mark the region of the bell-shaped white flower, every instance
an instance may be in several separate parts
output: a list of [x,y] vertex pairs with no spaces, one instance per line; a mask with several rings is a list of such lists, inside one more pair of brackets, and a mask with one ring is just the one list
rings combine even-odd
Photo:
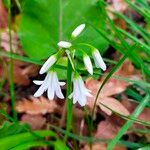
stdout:
[[41,68],[39,73],[42,74],[43,74],[49,70],[51,66],[55,65],[54,64],[57,60],[57,54],[53,54],[55,55],[50,56],[47,60],[43,65]]
[[87,97],[92,97],[91,93],[90,93],[91,91],[85,87],[84,83],[81,77],[82,76],[77,75],[79,76],[75,76],[73,80],[73,91],[69,97],[69,98],[73,98],[73,103],[74,105],[77,101],[81,106],[85,106],[86,105]]
[[60,86],[64,86],[65,84],[65,82],[59,82],[58,79],[57,75],[55,71],[51,71],[49,72],[48,72],[44,80],[45,81],[40,81],[36,80],[32,81],[37,85],[40,85],[39,89],[38,89],[34,95],[34,97],[38,97],[42,95],[46,90],[47,92],[47,93],[49,100],[53,100],[55,95],[61,99],[64,99],[64,97],[61,90]]
[[85,24],[82,24],[78,26],[77,25],[77,29],[76,27],[75,29],[72,33],[72,37],[74,37],[74,38],[78,36],[84,29],[85,28]]
[[84,55],[83,58],[84,64],[88,72],[92,75],[93,73],[93,67],[89,56],[88,55]]
[[104,72],[106,69],[106,65],[103,60],[100,54],[100,52],[96,49],[94,49],[92,53],[96,67],[99,68],[101,68]]
[[59,41],[57,45],[61,48],[69,48],[73,45],[69,42],[65,41],[60,41],[60,43]]

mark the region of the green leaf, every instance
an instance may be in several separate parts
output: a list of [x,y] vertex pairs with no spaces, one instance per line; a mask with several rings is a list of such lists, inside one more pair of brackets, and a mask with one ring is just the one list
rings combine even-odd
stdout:
[[29,148],[42,147],[49,145],[52,145],[50,144],[49,144],[43,141],[31,141],[24,143],[16,146],[10,149],[13,150],[28,150]]
[[50,131],[46,131],[42,130],[44,131],[27,132],[13,135],[2,138],[1,137],[0,144],[1,150],[6,150],[11,149],[22,144],[24,144],[30,142],[32,143],[32,141],[35,142],[35,141],[40,139],[41,140],[43,139],[44,142],[44,139],[42,138],[49,136],[54,137],[56,137],[54,133],[55,132]]
[[150,149],[150,145],[147,145],[147,146],[136,149],[138,150],[149,150]]
[[2,138],[12,135],[24,132],[27,130],[25,129],[29,129],[29,126],[25,124],[20,125],[20,124],[15,123],[5,122],[1,128],[0,129],[0,138]]
[[56,148],[54,149],[57,150],[63,150],[61,149],[65,150],[69,150],[69,149],[62,141],[58,140],[54,141],[55,142],[51,141],[49,142],[43,141],[31,141],[18,145],[11,149],[12,150],[26,150],[30,148],[41,147],[47,146],[51,148],[52,147]]
[[[69,40],[71,32],[81,23],[86,23],[86,20],[91,23],[98,28],[104,29],[103,19],[100,14],[100,10],[96,5],[97,0],[88,0],[84,1],[70,0],[47,0],[49,1],[43,0],[26,0],[23,9],[22,18],[20,23],[19,34],[20,39],[26,54],[33,58],[37,59],[41,59],[46,58],[57,50],[57,42],[60,40]],[[101,49],[103,52],[107,48],[108,42],[93,29],[91,27],[87,26],[85,30],[79,39],[73,42],[85,42],[92,44],[96,47]]]
[[69,150],[69,148],[63,143],[61,142],[63,141],[58,140],[56,141],[54,147],[55,145],[55,150]]

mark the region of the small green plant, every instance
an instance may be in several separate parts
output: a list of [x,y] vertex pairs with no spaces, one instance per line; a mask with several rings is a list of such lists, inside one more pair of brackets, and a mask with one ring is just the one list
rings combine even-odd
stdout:
[[[75,60],[76,56],[76,51],[80,51],[82,55],[83,59],[83,61],[88,72],[92,75],[93,73],[93,68],[91,60],[86,51],[79,49],[74,45],[70,42],[65,41],[61,41],[57,44],[59,48],[58,52],[49,57],[48,59],[43,65],[40,70],[39,74],[47,73],[46,77],[45,77],[44,81],[36,81],[38,80],[33,81],[36,85],[41,85],[37,92],[33,96],[37,97],[41,96],[47,89],[47,93],[49,100],[53,100],[55,95],[56,94],[60,99],[64,99],[60,86],[66,85],[65,84],[65,82],[59,82],[58,79],[57,74],[55,70],[55,65],[59,59],[63,57],[63,56],[65,52],[68,58],[68,61],[70,61],[71,67],[71,74],[70,74],[73,79],[73,92],[69,96],[70,99],[73,98],[73,103],[79,102],[80,106],[85,106],[87,99],[86,97],[89,96],[91,97],[90,90],[88,90],[85,86],[81,76],[79,74],[77,66],[77,61]],[[106,70],[106,66],[98,50],[93,46],[86,43],[75,43],[78,45],[83,44],[81,45],[89,46],[91,55],[93,56],[95,63],[97,68],[100,68],[105,71]],[[70,41],[71,41],[78,37],[85,27],[85,24],[81,24],[72,32]]]

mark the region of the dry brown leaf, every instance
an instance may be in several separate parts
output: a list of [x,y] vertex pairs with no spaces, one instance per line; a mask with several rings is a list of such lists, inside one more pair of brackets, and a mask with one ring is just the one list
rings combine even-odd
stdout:
[[118,116],[114,115],[113,114],[110,118],[110,116],[106,116],[106,117],[104,121],[100,121],[99,125],[98,123],[97,131],[95,132],[95,136],[96,138],[107,139],[113,139],[117,134],[120,129],[125,122],[126,121]]
[[[118,101],[110,97],[111,96],[118,94],[126,90],[126,88],[130,85],[129,83],[122,80],[118,80],[118,79],[111,78],[104,86],[100,93],[97,101],[97,105],[100,106],[100,107],[103,111],[109,115],[111,115],[111,111],[106,108],[103,107],[105,106],[100,105],[100,101],[101,102],[107,106],[111,108],[115,111],[117,111],[117,112],[125,115],[129,115],[129,113],[127,109]],[[114,75],[125,77],[132,79],[136,79],[136,80],[140,79],[140,75],[139,74],[134,68],[131,62],[129,61],[125,61],[123,65],[119,68],[117,72],[114,73]],[[88,98],[87,105],[88,106],[90,110],[92,110],[94,105],[94,101],[98,90],[105,78],[103,77],[102,76],[101,81],[95,80],[94,80],[91,78],[89,78],[86,82],[86,84],[87,88],[91,90],[93,97]]]
[[145,134],[145,136],[148,142],[150,143],[150,134]]
[[[93,144],[92,149],[93,150],[106,150],[106,144],[104,143],[95,143],[97,144]],[[80,149],[83,150],[90,150],[90,149],[89,145],[85,145],[84,148]]]
[[[119,80],[118,80],[111,78],[104,86],[102,90],[101,89],[100,97],[105,97],[110,96],[121,93],[122,92],[127,88],[128,84],[126,82]],[[93,95],[96,95],[97,91],[100,87],[102,83],[102,81],[92,80],[94,79],[90,78],[86,81],[86,84],[87,88],[91,90]]]
[[[10,38],[9,40],[9,34],[8,30],[6,30],[2,32],[1,35],[1,43],[0,48],[1,46],[4,50],[9,52],[10,50],[10,46],[9,42]],[[13,52],[19,54],[23,54],[18,50],[20,46],[19,45],[19,41],[17,35],[14,31],[11,31],[12,39],[12,48]]]
[[[132,113],[138,105],[137,103],[132,101],[126,100],[127,101],[123,100],[122,99],[122,103],[130,112],[131,113]],[[138,119],[148,122],[150,122],[150,109],[149,108],[145,108],[142,112],[138,117]]]
[[115,19],[115,24],[119,27],[124,30],[128,29],[127,28],[126,22],[124,20],[120,19],[116,18],[118,19]]
[[42,128],[45,124],[46,123],[46,119],[41,115],[36,115],[24,114],[21,118],[21,122],[26,123],[28,123],[31,127],[33,130],[38,130]]
[[[124,84],[120,84],[123,82],[120,82],[114,79],[111,79],[111,81],[108,81],[105,85],[100,94],[97,101],[97,105],[100,106],[100,107],[106,114],[111,115],[112,113],[112,111],[105,107],[100,104],[101,103],[107,106],[115,111],[116,111],[121,114],[129,115],[129,113],[128,111],[120,102],[113,98],[107,96],[111,95],[109,96],[116,94],[118,94],[122,92],[126,89],[126,85]],[[89,88],[92,92],[93,97],[88,98],[87,105],[91,111],[93,109],[95,97],[96,97],[97,91],[100,86],[100,84],[102,84],[103,83],[92,79],[90,79],[88,80],[86,86],[87,84],[88,90]],[[115,83],[116,81],[116,85]]]
[[50,113],[54,112],[57,107],[58,107],[55,101],[50,101],[46,98],[42,96],[43,97],[38,98],[32,97],[31,95],[30,100],[24,98],[23,100],[17,102],[16,109],[19,113],[26,113],[31,115],[35,115],[42,114]]
[[108,10],[108,14],[111,19],[115,19],[115,16],[111,13],[115,11],[122,13],[123,13],[127,10],[128,6],[126,2],[124,1],[126,0],[108,0],[109,4],[106,9]]
[[114,120],[110,118],[108,118],[105,120],[100,122],[99,124],[95,135],[97,138],[110,139],[114,138],[119,130],[121,126],[121,125],[116,123],[115,121],[114,123]]
[[[4,70],[0,61],[0,76],[1,78],[3,76],[4,72]],[[1,80],[3,78],[0,79]]]
[[138,118],[141,120],[148,122],[150,122],[150,108],[145,108],[139,116]]
[[[111,97],[104,97],[104,98],[102,98],[99,100],[100,103],[98,104],[102,111],[104,111],[107,115],[111,115],[112,114],[112,111],[110,109],[111,109],[115,111],[118,113],[122,114],[122,115],[128,116],[130,114],[128,110],[117,100],[115,98],[111,98]],[[110,109],[107,108],[108,106]],[[105,106],[107,106],[106,108]]]
[[7,27],[8,23],[8,15],[6,9],[4,8],[2,0],[0,0],[0,28],[4,28]]
[[[122,104],[131,112],[129,113],[133,113],[133,112],[136,108],[138,105],[137,103],[132,101],[126,100],[122,100]],[[143,121],[150,122],[150,109],[149,108],[145,108],[142,112],[138,117],[138,119],[142,120]],[[134,123],[133,128],[141,129],[145,129],[145,126],[140,124]]]
[[[95,143],[94,145],[93,143],[92,150],[106,150],[107,144],[105,143]],[[116,147],[112,150],[126,150],[126,148],[122,146],[114,146]],[[84,148],[80,149],[83,150],[90,150],[90,149],[89,145],[85,145]]]
[[30,77],[33,77],[37,75],[39,67],[36,65],[31,64],[24,62],[19,61],[15,61],[14,64],[14,81],[17,85],[21,85],[25,86],[29,85],[31,81],[30,82]]

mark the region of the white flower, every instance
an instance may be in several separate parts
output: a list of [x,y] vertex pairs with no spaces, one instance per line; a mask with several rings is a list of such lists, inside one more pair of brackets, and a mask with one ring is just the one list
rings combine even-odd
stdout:
[[69,48],[73,45],[69,42],[65,41],[60,41],[60,43],[59,41],[57,45],[61,48]]
[[82,25],[77,26],[77,28],[75,28],[75,29],[72,33],[72,37],[76,37],[84,30],[85,26],[85,24],[80,24]]
[[95,62],[97,68],[101,68],[104,72],[106,69],[106,65],[103,60],[101,56],[99,51],[96,49],[95,48],[92,54],[94,59],[94,63]]
[[77,77],[74,77],[73,82],[73,91],[69,97],[69,98],[73,98],[73,103],[74,105],[77,101],[81,106],[85,106],[87,99],[87,97],[92,97],[92,95],[90,93],[91,91],[85,87],[84,83],[81,77],[81,76],[78,75]]
[[91,61],[89,56],[87,55],[86,54],[83,58],[84,63],[87,70],[92,76],[93,73],[93,69]]
[[52,71],[51,71],[49,72],[48,72],[44,80],[45,81],[40,81],[36,80],[32,81],[37,85],[40,85],[39,89],[38,89],[34,95],[34,97],[38,97],[42,95],[46,90],[47,92],[47,93],[49,100],[53,100],[55,95],[61,99],[64,99],[64,97],[61,90],[60,86],[64,86],[66,84],[63,82],[59,82],[57,76],[56,72]]
[[42,74],[48,71],[53,64],[57,61],[57,55],[55,54],[51,56],[50,56],[47,61],[43,64],[42,68],[41,68],[39,73]]

